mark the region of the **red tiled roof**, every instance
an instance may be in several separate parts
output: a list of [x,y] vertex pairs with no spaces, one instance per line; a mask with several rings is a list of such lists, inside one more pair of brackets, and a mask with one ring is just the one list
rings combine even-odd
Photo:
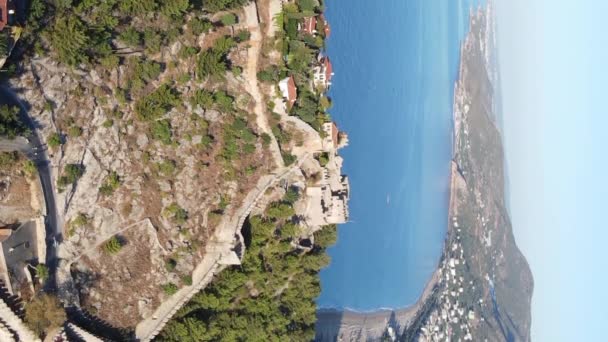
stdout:
[[338,147],[338,146],[339,138],[338,140],[339,135],[339,131],[337,126],[334,121],[333,123],[332,121],[332,133],[331,131],[333,143],[336,148]]
[[324,33],[326,38],[330,36],[331,32],[330,26],[328,21],[326,19],[322,13],[320,16],[320,18],[324,24]]
[[308,18],[304,18],[303,24],[300,30],[309,34],[313,35],[316,29],[317,20],[316,17],[306,17]]
[[8,23],[8,0],[0,0],[0,30],[3,30],[4,28]]
[[328,83],[330,83],[333,75],[333,68],[331,63],[329,59],[329,57],[324,57],[323,63],[325,67],[326,77],[327,84]]
[[293,106],[297,99],[297,88],[295,84],[294,77],[290,75],[288,82],[288,101],[291,108]]

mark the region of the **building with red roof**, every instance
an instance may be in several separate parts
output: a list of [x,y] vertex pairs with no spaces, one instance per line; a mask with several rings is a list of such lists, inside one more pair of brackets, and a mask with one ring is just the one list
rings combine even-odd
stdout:
[[317,23],[317,19],[313,16],[314,17],[308,17],[304,18],[302,23],[300,23],[299,27],[299,31],[302,32],[307,33],[311,35],[315,35],[317,32],[316,27]]
[[0,31],[2,30],[8,25],[12,15],[14,15],[15,9],[14,5],[13,0],[0,0]]
[[313,82],[315,87],[319,88],[328,89],[331,85],[331,80],[334,74],[332,65],[330,59],[326,56],[320,55],[318,59],[319,63],[318,65],[314,67],[313,72]]
[[3,30],[4,28],[8,23],[8,0],[0,0],[0,30]]
[[330,25],[328,21],[326,19],[322,13],[320,16],[320,20],[324,23],[323,24],[324,35],[326,38],[330,36],[331,32]]
[[288,108],[293,107],[297,99],[297,86],[296,88],[294,77],[290,76],[290,77],[286,78],[279,82],[279,88],[281,91],[282,95],[288,104]]

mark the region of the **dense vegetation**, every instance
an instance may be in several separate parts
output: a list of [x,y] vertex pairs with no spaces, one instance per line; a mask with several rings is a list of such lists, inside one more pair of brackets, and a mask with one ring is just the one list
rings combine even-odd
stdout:
[[19,117],[19,108],[15,106],[1,105],[0,108],[0,137],[7,137],[5,138],[13,139],[19,135],[28,134],[28,129],[22,122]]
[[318,273],[320,269],[328,264],[329,259],[324,250],[334,243],[336,238],[336,226],[328,226],[315,233],[315,245],[309,250],[294,247],[300,235],[300,228],[292,205],[299,198],[296,190],[290,189],[281,202],[271,203],[263,216],[255,216],[250,219],[250,236],[242,265],[222,271],[212,283],[203,291],[197,294],[175,317],[167,326],[158,339],[162,341],[188,342],[214,340],[237,341],[309,341],[314,338],[314,324],[316,320],[316,307],[314,301],[320,292]]
[[[143,48],[150,52],[158,52],[160,46],[166,46],[179,35],[188,13],[212,13],[242,6],[250,0],[176,0],[172,1],[156,0],[31,0],[24,37],[27,43],[34,46],[37,53],[44,53],[48,48],[59,61],[72,66],[83,66],[97,64],[116,66],[121,56],[117,53],[121,47],[117,42],[132,48]],[[44,37],[44,41],[38,40],[39,36]]]
[[306,33],[298,32],[298,24],[303,18],[317,15],[323,11],[323,1],[319,7],[315,1],[301,0],[296,3],[283,5],[282,23],[283,30],[280,46],[285,58],[286,63],[282,66],[283,72],[275,65],[257,75],[263,80],[274,81],[289,75],[294,77],[298,91],[298,99],[290,114],[295,115],[319,131],[323,123],[331,120],[326,112],[327,106],[324,105],[327,100],[323,101],[323,89],[309,89],[313,77],[312,68],[317,62],[317,57],[325,45],[324,39],[323,20],[317,20],[318,36],[312,36]]

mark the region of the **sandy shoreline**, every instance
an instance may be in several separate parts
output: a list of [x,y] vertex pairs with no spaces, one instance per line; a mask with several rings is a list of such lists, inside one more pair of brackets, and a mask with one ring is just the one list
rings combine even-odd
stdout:
[[386,309],[370,312],[359,312],[350,310],[328,309],[321,309],[317,311],[316,341],[357,341],[376,340],[380,339],[390,326],[399,335],[403,333],[404,329],[410,325],[433,292],[436,284],[439,278],[438,270],[436,270],[424,290],[418,301],[410,307],[394,310]]

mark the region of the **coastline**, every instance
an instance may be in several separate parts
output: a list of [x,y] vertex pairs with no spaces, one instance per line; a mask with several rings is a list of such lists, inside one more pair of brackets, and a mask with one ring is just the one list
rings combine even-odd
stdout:
[[[328,308],[318,308],[317,313],[317,321],[315,329],[316,336],[315,341],[332,341],[336,339],[347,341],[357,341],[376,340],[382,338],[389,328],[397,336],[403,335],[406,329],[410,327],[418,317],[436,291],[442,272],[441,266],[448,251],[448,243],[453,231],[454,226],[452,222],[456,214],[456,190],[458,186],[455,182],[462,178],[456,160],[455,162],[457,141],[463,113],[459,110],[462,108],[466,111],[462,92],[464,88],[462,83],[465,72],[465,66],[462,62],[466,52],[467,38],[460,43],[458,74],[454,83],[454,87],[452,107],[452,148],[449,179],[449,197],[447,217],[446,223],[447,227],[440,258],[437,262],[436,268],[417,301],[408,307],[397,309],[386,308],[365,312],[348,309]],[[469,19],[469,26],[475,22],[475,11],[471,9]],[[486,9],[486,15],[492,16],[491,0]]]

